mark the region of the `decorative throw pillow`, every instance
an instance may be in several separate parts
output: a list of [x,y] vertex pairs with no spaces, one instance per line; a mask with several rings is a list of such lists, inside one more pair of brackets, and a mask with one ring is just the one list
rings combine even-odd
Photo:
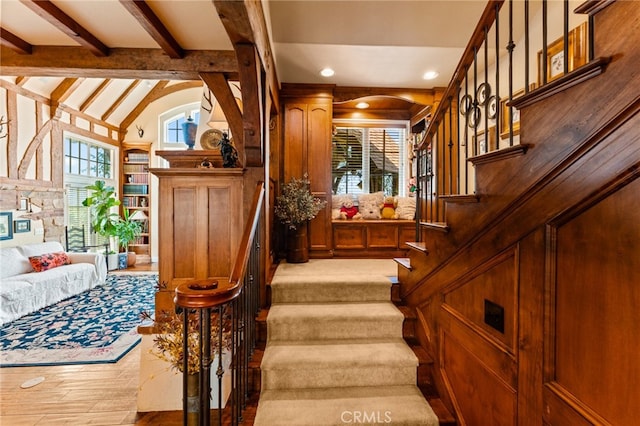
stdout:
[[380,207],[382,207],[384,200],[384,192],[380,191],[375,193],[365,194],[360,194],[358,197],[358,202],[359,206],[366,206],[370,204],[374,204]]
[[71,262],[68,256],[65,252],[57,252],[53,253],[48,253],[37,256],[29,257],[29,260],[35,272],[41,272],[61,266],[71,264]]
[[397,201],[397,205],[395,213],[395,218],[400,219],[413,220],[415,217],[416,205],[416,201],[415,197],[398,197]]

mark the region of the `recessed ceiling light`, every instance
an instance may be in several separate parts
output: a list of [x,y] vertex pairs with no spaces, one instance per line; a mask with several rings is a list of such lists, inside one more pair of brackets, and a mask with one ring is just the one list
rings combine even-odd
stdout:
[[329,68],[325,68],[321,70],[320,73],[323,77],[330,77],[334,75],[335,73],[333,69]]
[[356,108],[361,109],[365,109],[369,107],[369,104],[365,102],[358,102],[360,103],[356,104]]
[[435,71],[428,71],[424,73],[423,78],[423,79],[427,80],[431,80],[436,78],[439,74]]

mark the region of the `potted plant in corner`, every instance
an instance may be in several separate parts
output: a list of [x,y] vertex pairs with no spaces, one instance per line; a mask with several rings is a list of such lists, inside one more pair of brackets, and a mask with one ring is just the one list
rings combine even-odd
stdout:
[[116,225],[120,219],[118,213],[114,212],[113,208],[119,205],[120,201],[115,196],[115,189],[111,186],[107,186],[104,181],[98,180],[92,185],[85,186],[85,189],[90,190],[90,195],[81,203],[85,206],[90,208],[91,212],[91,225],[93,232],[101,236],[108,238],[110,247],[109,256],[107,260],[107,265],[109,270],[117,269],[117,260]]
[[285,184],[282,190],[282,194],[276,198],[275,213],[280,220],[287,228],[287,262],[292,263],[303,263],[309,261],[308,252],[307,233],[308,221],[316,217],[320,210],[325,207],[326,202],[312,195],[309,189],[309,181],[300,179],[294,178],[290,182]]
[[126,256],[125,267],[135,265],[136,257],[136,253],[128,250],[129,244],[141,235],[142,229],[140,223],[134,220],[131,220],[128,209],[124,208],[123,211],[123,217],[118,220],[115,225],[115,234],[118,238],[119,245],[123,249]]

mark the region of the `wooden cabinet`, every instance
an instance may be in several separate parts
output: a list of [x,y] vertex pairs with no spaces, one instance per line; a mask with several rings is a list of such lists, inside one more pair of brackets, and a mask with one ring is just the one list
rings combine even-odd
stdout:
[[127,210],[130,217],[139,222],[142,228],[142,235],[129,244],[129,250],[136,253],[136,263],[151,263],[151,236],[150,232],[151,210],[150,176],[149,171],[149,156],[151,143],[131,143],[123,142],[121,153],[122,157],[121,178],[121,205],[123,210]]
[[243,169],[229,169],[167,168],[150,170],[159,180],[158,202],[159,274],[159,281],[164,287],[156,294],[156,313],[173,309],[174,290],[181,283],[197,279],[217,279],[222,282],[228,280],[237,252],[242,233],[243,223]]
[[332,94],[328,87],[320,86],[310,86],[303,89],[298,89],[294,92],[288,92],[285,85],[282,95],[284,102],[284,164],[282,169],[284,174],[284,183],[294,178],[308,178],[310,182],[310,188],[313,195],[323,200],[327,201],[327,205],[309,225],[309,248],[311,257],[327,257],[331,255],[332,243],[331,219],[331,153],[332,107]]
[[365,220],[361,221],[351,220],[336,220],[332,222],[333,236],[333,256],[338,257],[388,257],[405,256],[407,248],[406,241],[415,241],[415,221],[411,220]]

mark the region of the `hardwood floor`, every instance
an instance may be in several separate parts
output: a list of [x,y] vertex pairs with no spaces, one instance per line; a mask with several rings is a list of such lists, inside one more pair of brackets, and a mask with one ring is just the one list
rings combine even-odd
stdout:
[[[74,426],[95,425],[135,425],[182,426],[182,411],[137,413],[137,394],[139,383],[140,347],[136,346],[118,362],[113,364],[91,364],[60,366],[0,368],[0,425],[23,426],[43,426],[70,425]],[[248,403],[242,425],[252,426],[257,404],[257,394],[253,394]],[[108,272],[112,274],[140,273],[158,270],[157,264],[139,264],[124,270]],[[27,389],[20,388],[22,383],[38,377],[44,377],[44,382]],[[230,424],[229,414],[225,409],[223,424]],[[211,425],[217,423],[216,411],[212,410]]]
[[[138,345],[116,364],[88,364],[63,366],[0,368],[0,424],[16,426],[37,425],[157,425],[169,426],[182,424],[181,412],[153,413],[137,413],[136,407],[139,376],[140,349]],[[157,271],[157,264],[146,264],[111,273],[123,273]],[[37,377],[45,377],[43,382],[31,388],[21,389],[21,383]]]

